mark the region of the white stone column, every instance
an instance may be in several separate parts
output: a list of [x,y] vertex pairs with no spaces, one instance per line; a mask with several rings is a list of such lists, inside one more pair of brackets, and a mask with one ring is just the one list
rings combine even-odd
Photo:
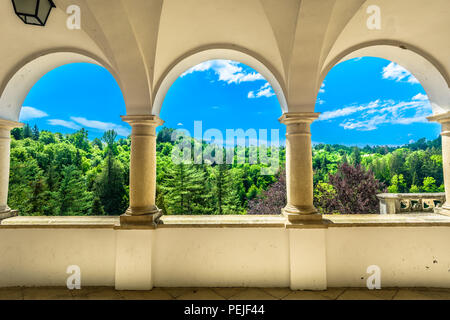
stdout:
[[124,116],[121,118],[132,126],[131,140],[130,167],[130,178],[129,195],[130,205],[125,214],[121,216],[121,225],[151,225],[156,222],[161,214],[161,210],[156,207],[156,127],[165,123],[156,116],[152,115],[136,116],[132,116]]
[[322,218],[313,204],[313,180],[312,153],[310,125],[314,120],[318,118],[319,113],[300,112],[298,113],[286,113],[279,119],[281,123],[285,124],[287,129],[286,138],[286,172],[287,194],[287,206],[281,211],[290,222],[310,220],[321,220]]
[[442,149],[443,165],[444,181],[446,200],[445,204],[440,209],[435,209],[435,213],[436,212],[450,216],[450,111],[443,114],[435,115],[427,118],[429,121],[433,121],[438,122],[442,125],[441,135],[442,139]]
[[0,220],[16,215],[16,211],[10,209],[7,204],[8,194],[9,181],[10,163],[10,140],[11,130],[15,128],[22,127],[24,124],[17,122],[8,120],[0,119]]

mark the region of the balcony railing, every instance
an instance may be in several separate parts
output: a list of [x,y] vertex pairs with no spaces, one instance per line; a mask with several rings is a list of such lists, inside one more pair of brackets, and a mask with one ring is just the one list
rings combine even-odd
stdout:
[[376,195],[380,201],[380,214],[395,214],[400,213],[423,212],[433,212],[435,208],[441,207],[445,202],[445,193],[384,193]]

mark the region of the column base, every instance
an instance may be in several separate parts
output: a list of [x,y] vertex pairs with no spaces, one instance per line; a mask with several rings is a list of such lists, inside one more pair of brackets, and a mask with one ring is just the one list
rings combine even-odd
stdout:
[[140,227],[153,226],[158,223],[158,221],[162,214],[162,211],[155,206],[150,209],[145,210],[133,208],[128,208],[125,214],[120,216],[120,225],[125,227],[129,226],[130,227]]
[[18,211],[16,210],[11,210],[11,209],[7,207],[6,210],[0,212],[0,221],[2,221],[2,220],[17,216],[18,215]]
[[438,207],[434,209],[434,213],[441,214],[441,215],[450,216],[450,205],[446,205],[448,204],[446,202],[442,207]]
[[314,221],[322,221],[322,216],[314,206],[298,206],[288,205],[282,209],[282,214],[286,217],[289,222],[293,223],[297,222]]

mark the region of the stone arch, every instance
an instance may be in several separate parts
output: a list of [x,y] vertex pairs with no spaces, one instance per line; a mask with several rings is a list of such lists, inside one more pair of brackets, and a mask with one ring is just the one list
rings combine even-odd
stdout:
[[116,75],[109,66],[100,59],[87,54],[70,51],[56,51],[42,54],[28,58],[11,72],[10,76],[0,85],[0,118],[13,121],[18,121],[23,102],[31,89],[37,82],[40,78],[52,70],[64,65],[72,63],[80,63],[82,62],[95,64],[104,67],[114,76],[120,87],[122,87]]
[[361,57],[373,57],[382,58],[396,63],[406,69],[420,82],[427,94],[434,114],[439,114],[444,113],[450,110],[450,78],[441,64],[425,52],[417,48],[410,45],[391,41],[379,41],[375,42],[362,44],[348,49],[342,52],[323,68],[319,83],[322,83],[328,73],[333,67],[341,62],[351,59]]
[[165,97],[169,89],[178,77],[187,70],[205,61],[220,59],[224,59],[236,61],[244,64],[254,69],[262,75],[271,85],[277,97],[283,113],[288,112],[288,107],[285,92],[286,92],[284,83],[280,80],[281,77],[270,64],[264,61],[260,58],[256,58],[254,54],[250,53],[246,50],[242,49],[217,47],[217,48],[202,49],[183,55],[170,67],[166,71],[158,82],[156,86],[152,110],[152,115],[159,115]]

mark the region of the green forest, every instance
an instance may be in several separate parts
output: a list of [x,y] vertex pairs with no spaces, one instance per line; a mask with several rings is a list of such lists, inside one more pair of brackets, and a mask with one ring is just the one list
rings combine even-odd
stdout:
[[[129,180],[130,137],[118,139],[114,131],[106,131],[101,139],[89,139],[87,130],[83,129],[71,134],[65,134],[40,131],[38,127],[26,124],[23,128],[13,129],[11,135],[11,166],[8,204],[12,208],[18,210],[20,215],[46,216],[59,215],[119,215],[125,212],[128,204]],[[440,138],[430,141],[423,139],[401,147],[367,146],[363,148],[322,144],[313,146],[314,190],[314,201],[317,208],[324,213],[378,213],[376,194],[382,192],[443,192],[442,152]],[[163,127],[157,134],[157,205],[166,214],[201,214],[205,215],[240,214],[278,214],[285,203],[285,148],[280,146],[280,170],[275,175],[261,175],[261,169],[267,165],[246,163],[220,164],[211,163],[197,164],[174,164],[171,157],[175,144],[171,139],[173,129]],[[247,158],[251,152],[261,152],[257,147],[246,147],[245,150],[234,150]],[[199,144],[202,149],[208,149],[210,145],[192,140],[193,145]]]

